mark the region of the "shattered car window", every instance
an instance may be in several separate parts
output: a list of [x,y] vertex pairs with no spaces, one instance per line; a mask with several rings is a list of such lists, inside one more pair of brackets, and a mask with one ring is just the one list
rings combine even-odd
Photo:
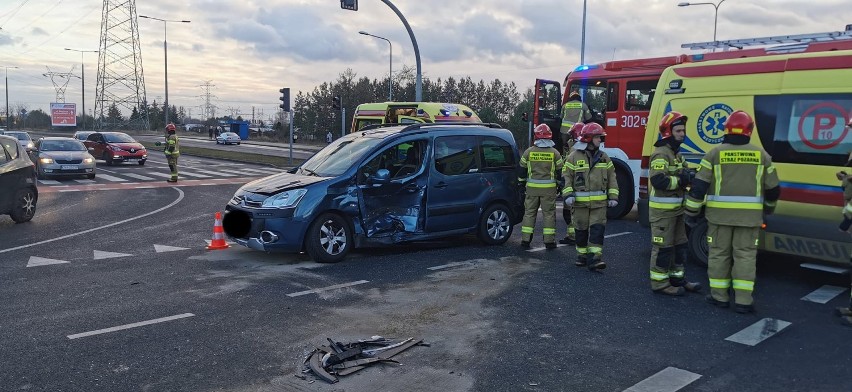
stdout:
[[408,141],[391,146],[365,164],[361,171],[363,174],[360,178],[365,178],[375,173],[380,169],[387,169],[390,173],[392,178],[402,178],[416,173],[422,167],[428,142],[425,140],[418,140],[414,141]]
[[355,135],[349,135],[335,141],[320,151],[312,157],[301,166],[303,170],[314,174],[321,177],[334,177],[342,174],[360,160],[366,154],[382,141],[382,139],[366,137],[359,137]]

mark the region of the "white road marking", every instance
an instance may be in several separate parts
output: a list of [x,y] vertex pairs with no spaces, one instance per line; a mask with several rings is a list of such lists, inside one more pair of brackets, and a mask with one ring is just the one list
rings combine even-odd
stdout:
[[92,331],[69,335],[66,337],[69,339],[75,339],[123,330],[170,321],[195,316],[193,313],[185,313],[183,314],[160,318],[113,327]]
[[824,304],[828,302],[845,291],[846,291],[846,287],[842,287],[827,285],[823,285],[823,286],[807,295],[801,298],[801,300],[819,303]]
[[70,263],[69,261],[54,259],[45,258],[33,256],[31,256],[26,267],[32,267],[50,265]]
[[792,323],[786,321],[768,318],[764,318],[748,327],[726,338],[725,340],[750,346],[754,346],[778,333]]
[[0,249],[0,253],[4,253],[27,248],[69,238],[116,226],[122,224],[143,218],[149,216],[157,214],[174,206],[184,199],[185,194],[180,188],[172,187],[172,189],[176,190],[179,194],[178,198],[169,204],[156,210],[134,217],[102,226],[51,239],[41,241],[30,244],[14,247],[12,248]]
[[241,168],[242,171],[249,172],[255,172],[267,174],[276,174],[284,172],[285,171],[281,169],[271,168]]
[[[204,174],[208,174],[210,175],[205,177],[215,176],[226,177],[231,177],[235,176],[235,174],[219,172],[210,170],[195,168],[194,169],[192,169],[196,171]],[[194,175],[197,176],[199,175]]]
[[[528,249],[527,252],[536,252],[548,249],[545,247],[536,247],[534,248]],[[557,248],[569,246],[569,245],[562,244],[558,244],[557,242]],[[572,245],[570,245],[570,247],[575,247]]]
[[244,171],[243,168],[235,169],[230,169],[218,168],[217,166],[216,170],[218,171],[227,173],[232,174],[238,176],[250,176],[257,175],[256,173]]
[[121,253],[113,252],[108,252],[104,251],[94,250],[93,252],[94,256],[94,260],[99,260],[101,259],[114,258],[132,256],[134,255],[130,254]]
[[204,174],[202,174],[191,172],[181,171],[180,169],[178,170],[179,176],[187,176],[201,178],[211,178],[212,176]]
[[137,189],[153,189],[157,187],[152,186],[138,186],[134,188]]
[[171,176],[170,174],[155,172],[146,172],[146,174],[166,178],[170,178]]
[[473,265],[469,262],[456,262],[448,264],[431,267],[428,267],[427,270],[432,270],[432,271],[444,269],[451,268],[459,266],[466,266]]
[[218,185],[214,183],[202,183],[197,185],[203,186],[207,186]]
[[95,181],[90,179],[75,179],[74,181],[78,183],[85,184],[91,184],[95,183]]
[[672,367],[668,367],[625,390],[624,392],[674,392],[679,390],[699,379],[701,375],[684,370]]
[[114,182],[125,182],[128,180],[121,178],[120,178],[105,174],[99,174],[101,175],[97,175],[97,177],[103,179]]
[[338,289],[352,286],[362,284],[370,282],[366,280],[360,280],[358,281],[330,286],[316,289],[303,291],[294,293],[286,294],[289,297],[295,297],[314,293],[318,293],[324,291]]
[[622,233],[617,233],[606,235],[604,236],[605,240],[607,238],[611,238],[625,235],[632,234],[632,232],[620,232]]
[[140,180],[147,181],[154,180],[154,178],[134,173],[122,173],[122,175],[132,178]]
[[166,252],[179,251],[183,250],[187,250],[190,248],[177,247],[164,245],[154,244],[155,252],[159,253]]
[[60,189],[59,192],[73,192],[78,191],[80,190],[74,189]]
[[45,185],[60,185],[61,183],[61,182],[54,180],[38,180],[39,183]]

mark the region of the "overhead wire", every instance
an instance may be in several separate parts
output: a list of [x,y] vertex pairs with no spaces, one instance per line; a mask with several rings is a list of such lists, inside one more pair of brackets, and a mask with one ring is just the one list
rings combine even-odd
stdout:
[[13,16],[19,12],[22,8],[29,0],[24,0],[21,4],[11,11],[9,16],[1,25],[0,23],[0,28],[2,28]]
[[43,13],[25,25],[19,28],[21,31],[34,23],[42,18],[54,9],[60,4],[64,1],[62,0],[58,0],[54,5],[49,8]]

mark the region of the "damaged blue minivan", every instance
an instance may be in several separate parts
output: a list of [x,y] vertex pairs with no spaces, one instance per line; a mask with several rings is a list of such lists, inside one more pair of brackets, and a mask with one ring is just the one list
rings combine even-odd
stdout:
[[387,245],[471,233],[487,244],[497,245],[506,242],[523,214],[523,193],[517,179],[519,153],[512,134],[496,124],[424,124],[371,126],[336,140],[295,169],[251,182],[238,189],[227,205],[222,224],[226,235],[238,244],[262,251],[307,252],[315,261],[328,263],[341,261],[353,248],[375,245]]

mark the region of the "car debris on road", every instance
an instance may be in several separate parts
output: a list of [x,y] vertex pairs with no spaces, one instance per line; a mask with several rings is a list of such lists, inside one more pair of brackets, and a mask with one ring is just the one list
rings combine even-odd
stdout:
[[398,365],[400,363],[390,358],[414,346],[430,346],[421,339],[409,338],[397,341],[379,336],[374,336],[369,339],[344,344],[327,338],[329,344],[315,348],[304,360],[303,373],[311,372],[317,377],[329,383],[335,383],[339,381],[338,376],[345,376],[356,372],[376,363],[389,363]]

